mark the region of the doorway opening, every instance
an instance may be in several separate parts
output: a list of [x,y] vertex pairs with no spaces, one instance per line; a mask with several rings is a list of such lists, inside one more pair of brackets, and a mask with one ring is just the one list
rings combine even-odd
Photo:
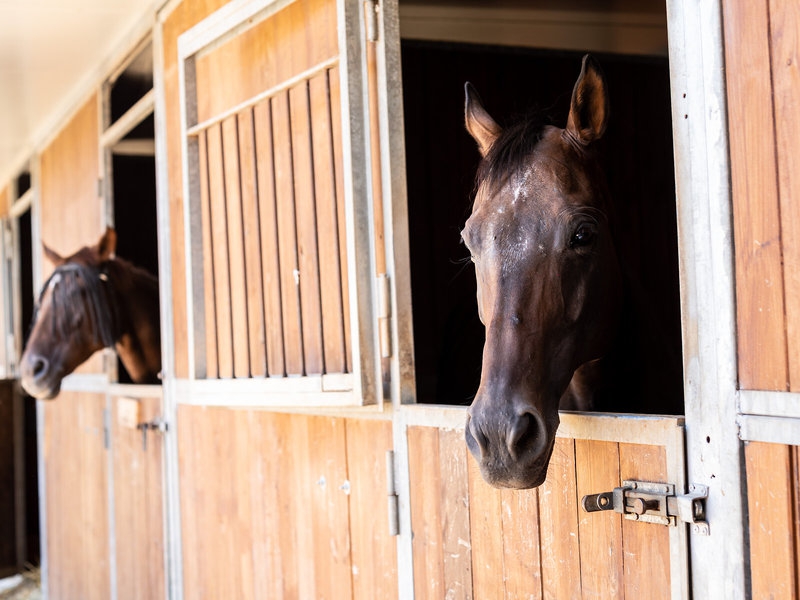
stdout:
[[[484,329],[478,318],[474,272],[459,233],[470,213],[475,174],[479,159],[478,150],[463,124],[463,84],[469,80],[480,93],[485,107],[502,126],[535,107],[546,112],[556,125],[564,127],[573,85],[579,72],[583,51],[555,50],[407,39],[402,41],[402,58],[415,356],[418,403],[469,405],[479,385]],[[665,345],[674,355],[678,371],[668,379],[670,403],[648,405],[641,394],[651,376],[658,380],[660,364],[651,364],[630,373],[641,385],[620,385],[620,392],[608,405],[594,407],[602,411],[674,414],[683,413],[678,255],[668,57],[594,52],[608,79],[611,108],[609,127],[602,143],[607,177],[624,236],[623,246],[617,248],[631,266],[632,277],[652,301],[654,311],[663,326],[663,334],[652,343]]]

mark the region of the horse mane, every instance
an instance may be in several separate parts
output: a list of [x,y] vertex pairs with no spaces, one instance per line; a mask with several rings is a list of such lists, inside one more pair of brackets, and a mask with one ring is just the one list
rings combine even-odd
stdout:
[[490,147],[485,157],[481,161],[476,172],[475,189],[484,181],[492,187],[503,184],[511,174],[519,171],[540,141],[546,126],[552,124],[552,120],[546,115],[540,111],[532,111],[504,128],[500,134]]

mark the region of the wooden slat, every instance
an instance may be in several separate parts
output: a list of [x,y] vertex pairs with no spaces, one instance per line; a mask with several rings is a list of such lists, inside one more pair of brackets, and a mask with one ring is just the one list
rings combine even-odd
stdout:
[[259,212],[262,258],[261,256],[267,362],[267,374],[284,376],[285,370],[283,342],[284,338],[281,300],[282,296],[280,270],[280,251],[277,225],[276,184],[274,168],[271,102],[267,100],[260,103],[254,107],[254,115]]
[[[589,513],[579,510],[579,526],[581,577],[581,584],[584,598],[624,598],[622,535],[621,516],[615,512]],[[586,495],[611,490],[620,485],[619,456],[618,443],[576,440],[577,497],[581,498]]]
[[489,600],[495,599],[500,600],[504,598],[504,585],[497,585],[502,566],[504,550],[503,541],[502,495],[501,491],[488,485],[482,478],[476,461],[470,457],[468,465],[470,520],[470,541],[472,553],[473,597]]
[[439,485],[443,519],[441,525],[441,531],[443,559],[443,590],[445,598],[472,598],[472,562],[470,536],[470,521],[467,452],[462,431],[444,429],[439,431],[439,458],[441,478]]
[[[162,485],[162,472],[163,436],[156,432],[150,432],[146,439],[146,448],[140,430],[119,424],[119,398],[112,398],[111,430],[114,476],[114,516],[116,543],[116,571],[117,595],[118,599],[159,598],[165,595]],[[145,398],[140,400],[139,422],[147,422],[162,414],[160,398]]]
[[276,213],[280,264],[280,285],[286,373],[292,375],[304,374],[300,304],[299,268],[297,250],[297,226],[295,220],[295,200],[290,119],[288,92],[275,97],[272,101],[273,152],[277,209]]
[[410,481],[428,482],[428,485],[411,486],[413,496],[410,500],[411,508],[414,580],[415,596],[421,598],[444,597],[444,570],[442,558],[442,510],[439,485],[441,478],[439,458],[439,441],[437,428],[411,427],[408,431]]
[[345,210],[344,201],[344,180],[342,156],[343,150],[341,124],[341,104],[339,78],[340,74],[338,68],[331,68],[328,76],[331,110],[332,117],[331,121],[334,155],[334,167],[336,186],[336,196],[343,201],[337,203],[337,217],[339,234],[339,261],[341,272],[345,346],[345,356],[347,361],[346,372],[350,372],[352,365],[351,324],[350,317],[350,295],[347,253]]
[[504,553],[503,560],[503,577],[506,598],[542,598],[541,557],[539,526],[538,489],[528,490],[505,490],[501,491],[502,505],[502,524]]
[[339,251],[340,237],[345,233],[339,231],[337,209],[343,199],[337,196],[332,132],[330,99],[327,71],[309,81],[313,147],[314,185],[319,251],[319,267],[322,315],[322,329],[325,373],[344,373],[347,367],[344,333],[342,286],[343,285]]
[[[310,501],[304,520],[310,518],[310,530],[314,570],[314,593],[303,598],[352,598],[352,566],[350,558],[350,530],[349,501],[345,486],[348,485],[347,462],[344,419],[324,417],[297,417],[308,422],[309,459],[308,466],[308,477],[304,483],[310,488]],[[297,523],[298,528],[302,527],[302,520]]]
[[250,377],[250,371],[248,315],[243,216],[239,154],[238,119],[234,116],[222,122],[221,126],[223,149],[223,168],[224,172],[228,254],[230,275],[231,338],[237,341],[232,347],[233,373],[235,377]]
[[210,248],[214,272],[214,300],[216,307],[217,345],[218,359],[218,376],[222,378],[233,378],[233,343],[229,255],[228,250],[228,228],[225,198],[225,182],[223,168],[224,163],[221,126],[210,128],[207,137],[209,188],[209,214],[211,229],[211,244]]
[[259,201],[259,196],[255,150],[254,117],[252,110],[247,110],[238,116],[243,230],[243,239],[245,255],[247,298],[247,312],[250,370],[250,374],[255,377],[267,376],[266,353],[266,339],[263,292]]
[[392,427],[389,421],[358,419],[346,419],[347,454],[347,471],[351,484],[350,503],[350,527],[352,552],[353,600],[372,600],[376,598],[396,598],[398,594],[396,538],[389,535],[387,513],[382,509],[386,503],[386,451],[393,449]]
[[312,156],[312,144],[310,126],[310,114],[308,84],[305,82],[289,90],[295,201],[296,212],[299,276],[299,283],[305,374],[320,374],[324,372],[322,344],[322,315],[320,290],[316,208],[314,189],[314,166]]
[[[669,530],[666,526],[656,527],[650,524],[622,519],[622,548],[624,555],[624,594],[626,598],[645,597],[654,599],[661,598],[671,598],[669,538]],[[660,482],[667,481],[665,452],[663,447],[634,444],[619,444],[619,468],[622,479]]]
[[775,124],[773,111],[769,45],[769,19],[766,2],[729,2],[723,2],[730,149],[735,238],[738,352],[740,386],[744,389],[785,390],[788,380],[784,310],[780,211],[777,184]]
[[581,586],[580,577],[564,577],[564,573],[580,574],[580,559],[577,508],[575,461],[575,447],[573,439],[557,438],[548,470],[547,480],[539,489],[539,503],[543,597],[576,598],[581,596]]
[[791,447],[778,444],[751,442],[746,444],[745,452],[749,517],[749,524],[752,598],[796,598],[797,572],[797,550],[794,546],[794,525],[792,483],[792,476],[790,455]]
[[204,131],[199,137],[198,142],[200,189],[200,197],[202,220],[202,242],[204,250],[203,272],[205,308],[204,313],[205,325],[206,367],[205,371],[208,378],[216,378],[218,373],[217,330],[214,270],[213,254],[211,252],[212,247],[210,198],[208,172],[208,154],[207,135]]
[[0,530],[5,534],[0,537],[0,577],[4,577],[14,574],[26,558],[17,554],[17,537],[26,533],[19,529],[23,524],[17,522],[16,487],[16,463],[15,432],[16,424],[22,421],[15,419],[14,380],[5,380],[0,383]]
[[800,391],[800,125],[797,118],[797,103],[800,96],[800,4],[793,0],[769,0],[769,16],[772,82],[772,97],[774,106],[780,204],[781,232],[786,309],[786,337],[788,346],[790,390]]

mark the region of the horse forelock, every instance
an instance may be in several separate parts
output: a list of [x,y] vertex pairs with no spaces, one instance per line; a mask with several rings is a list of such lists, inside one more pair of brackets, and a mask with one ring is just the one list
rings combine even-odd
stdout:
[[514,174],[527,169],[527,161],[542,138],[546,126],[551,125],[551,120],[542,113],[536,112],[530,114],[513,124],[505,128],[491,146],[488,152],[479,165],[476,175],[475,186],[476,190],[483,184],[487,185],[492,189],[502,185]]
[[85,302],[83,307],[76,307],[85,311],[88,323],[92,330],[93,339],[107,347],[113,346],[118,328],[117,312],[111,299],[112,291],[108,288],[109,284],[106,272],[100,267],[93,267],[75,263],[67,263],[56,268],[42,288],[32,324],[38,320],[41,307],[46,295],[50,292],[51,334],[65,338],[72,335],[70,314],[76,309],[75,298],[80,297],[81,290],[85,291]]

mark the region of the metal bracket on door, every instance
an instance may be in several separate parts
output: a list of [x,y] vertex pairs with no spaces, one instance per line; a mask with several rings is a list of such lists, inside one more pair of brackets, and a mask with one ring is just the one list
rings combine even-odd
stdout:
[[612,491],[583,496],[582,507],[587,512],[592,512],[612,510],[623,515],[626,519],[671,526],[677,525],[679,521],[690,524],[692,532],[699,535],[709,535],[709,526],[705,518],[705,500],[709,494],[707,486],[696,484],[690,484],[688,494],[676,495],[674,484],[625,480],[623,484]]

